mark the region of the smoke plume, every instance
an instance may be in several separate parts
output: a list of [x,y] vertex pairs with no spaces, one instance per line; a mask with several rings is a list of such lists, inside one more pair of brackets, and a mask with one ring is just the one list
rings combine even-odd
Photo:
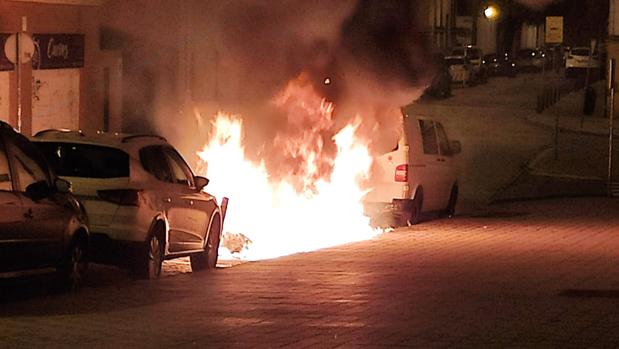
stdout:
[[[335,155],[333,136],[354,117],[361,117],[360,131],[376,149],[393,147],[400,120],[399,107],[416,100],[426,82],[429,68],[426,55],[428,50],[416,25],[415,3],[398,1],[320,1],[251,1],[235,2],[233,6],[223,6],[215,10],[217,27],[214,38],[226,70],[242,78],[241,98],[235,100],[219,99],[218,107],[240,112],[249,131],[246,136],[248,148],[257,150],[249,157],[264,161],[273,177],[295,177],[308,159],[300,151],[282,152],[281,141],[290,139],[313,144],[312,150],[320,154],[315,161],[319,176],[329,175],[331,161]],[[334,104],[335,109],[328,127],[313,128],[317,125],[315,115],[302,115],[305,111],[298,108],[276,108],[271,101],[288,83],[301,75],[303,85],[310,85],[313,90]],[[314,137],[308,138],[305,131],[316,131]]]
[[[317,164],[319,176],[328,176],[335,149],[332,137],[354,117],[362,118],[359,131],[375,149],[393,147],[400,119],[399,107],[414,101],[421,93],[430,73],[427,56],[429,50],[420,33],[418,8],[425,8],[424,1],[318,0],[285,0],[187,1],[142,0],[127,2],[116,0],[111,2],[115,9],[108,14],[109,27],[123,33],[123,40],[137,43],[125,57],[126,88],[139,96],[129,100],[126,111],[135,111],[133,128],[156,128],[189,155],[202,146],[209,128],[209,118],[220,110],[242,116],[246,131],[246,150],[249,158],[264,162],[273,178],[294,176],[307,159],[301,151],[282,152],[282,141],[312,142],[309,147],[319,152]],[[288,100],[283,108],[273,100],[296,78],[302,86],[333,103],[328,122],[321,120],[315,136],[306,138],[306,131],[316,128],[316,115],[303,115],[303,108],[292,108],[294,101]],[[166,52],[153,55],[152,49],[166,49],[162,44],[176,47]],[[177,67],[180,77],[170,76]],[[178,33],[175,39],[169,32]]]

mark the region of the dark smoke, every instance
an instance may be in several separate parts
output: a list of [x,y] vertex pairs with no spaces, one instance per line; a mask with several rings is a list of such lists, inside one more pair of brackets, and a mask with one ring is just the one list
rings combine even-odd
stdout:
[[[299,123],[291,123],[289,117],[273,106],[272,99],[291,80],[303,74],[316,91],[336,104],[332,127],[321,130],[320,142],[324,143],[321,167],[327,175],[335,150],[331,137],[358,114],[363,120],[360,129],[377,148],[392,146],[399,121],[398,107],[416,100],[427,80],[429,68],[426,57],[430,50],[421,37],[416,10],[425,1],[371,0],[279,0],[190,1],[138,0],[129,2],[114,0],[108,19],[110,28],[133,41],[123,47],[140,42],[127,56],[131,65],[125,69],[126,79],[136,84],[125,87],[133,91],[131,105],[125,105],[125,111],[138,111],[134,116],[140,128],[145,128],[139,120],[147,120],[188,154],[197,151],[205,142],[209,119],[218,110],[241,115],[246,127],[247,154],[251,159],[264,160],[273,177],[285,177],[294,174],[302,160],[283,153],[273,140],[283,136],[300,134]],[[166,38],[165,45],[176,44],[180,52],[191,51],[187,55],[164,53],[153,56],[152,50],[160,49],[161,36]],[[173,71],[175,67],[191,66],[184,87],[180,79],[158,78]],[[145,97],[138,91],[151,91],[140,105],[139,96]],[[176,31],[180,39],[172,40],[168,31]],[[327,85],[323,83],[327,77],[333,82]],[[148,28],[135,23],[149,23]],[[152,98],[153,90],[161,92]],[[193,110],[200,112],[197,120]]]
[[[287,82],[303,72],[307,73],[314,88],[336,106],[333,128],[321,131],[320,140],[324,146],[317,164],[321,175],[329,174],[335,152],[332,137],[356,115],[362,118],[361,130],[377,148],[392,148],[399,123],[399,107],[416,100],[427,77],[427,49],[416,26],[415,1],[376,1],[362,0],[353,5],[346,2],[318,1],[254,2],[236,3],[238,7],[224,11],[221,18],[225,26],[220,28],[221,43],[248,78],[247,100],[257,100],[258,104],[268,99]],[[267,111],[243,113],[253,133],[250,137],[261,151],[255,155],[265,160],[270,173],[275,177],[295,176],[306,159],[296,156],[292,157],[282,154],[277,143],[264,142],[282,135],[294,135],[299,133],[289,118],[267,107]],[[267,134],[259,132],[260,128],[250,126],[256,121],[270,125]],[[323,84],[326,78],[330,79],[331,84]]]

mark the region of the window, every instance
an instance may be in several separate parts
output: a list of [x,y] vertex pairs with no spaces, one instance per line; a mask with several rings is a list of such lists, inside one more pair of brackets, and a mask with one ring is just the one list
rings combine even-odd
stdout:
[[440,154],[448,156],[452,154],[451,151],[449,142],[447,136],[441,123],[439,122],[435,122],[436,129],[438,137]]
[[32,184],[37,182],[44,181],[51,184],[48,166],[43,156],[37,148],[23,136],[18,134],[13,135],[11,134],[8,138],[9,141],[8,146],[12,158],[18,185],[16,189],[24,193],[27,187]]
[[151,174],[160,181],[173,183],[173,176],[167,163],[165,155],[161,146],[148,146],[139,150],[140,161],[144,169]]
[[129,176],[129,157],[127,153],[118,149],[102,146],[74,143],[52,142],[35,142],[36,146],[41,150],[58,176],[62,176],[92,178],[116,178]]
[[174,183],[187,185],[193,187],[193,175],[189,167],[178,153],[172,148],[166,148],[166,155],[170,167],[172,172],[172,176]]
[[419,124],[422,136],[423,150],[425,154],[434,155],[434,154],[438,155],[438,146],[436,137],[434,129],[434,125],[433,121],[427,120],[419,120]]
[[1,137],[0,140],[0,190],[8,191],[12,191],[12,185],[11,181],[10,170],[6,153]]

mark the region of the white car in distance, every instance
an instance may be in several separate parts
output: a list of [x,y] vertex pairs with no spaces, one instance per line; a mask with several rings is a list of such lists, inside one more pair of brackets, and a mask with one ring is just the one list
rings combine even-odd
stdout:
[[595,50],[592,55],[590,47],[574,47],[569,50],[566,57],[565,68],[565,73],[567,77],[573,76],[579,72],[585,72],[586,69],[600,69],[600,62],[598,53]]

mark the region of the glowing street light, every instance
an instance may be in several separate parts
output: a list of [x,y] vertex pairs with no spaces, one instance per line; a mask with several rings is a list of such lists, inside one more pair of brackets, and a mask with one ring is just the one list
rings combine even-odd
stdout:
[[499,16],[500,12],[497,6],[493,5],[488,5],[484,10],[484,15],[487,19],[491,19],[491,20],[495,19]]

